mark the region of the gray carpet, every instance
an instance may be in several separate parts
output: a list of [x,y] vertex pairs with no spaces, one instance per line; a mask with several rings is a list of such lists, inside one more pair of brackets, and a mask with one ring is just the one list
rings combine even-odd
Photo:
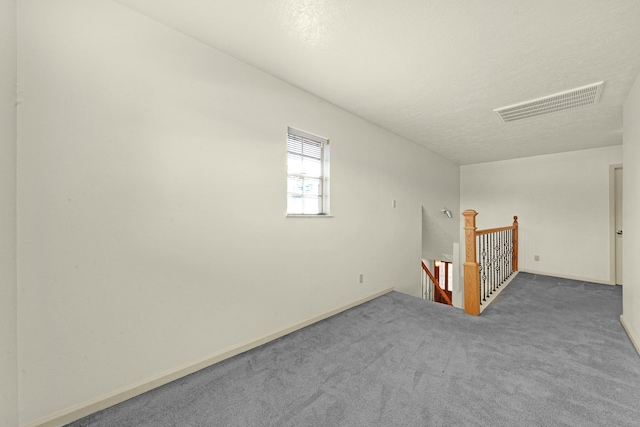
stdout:
[[76,422],[68,426],[104,427],[304,426],[640,426],[640,358],[620,325],[621,288],[520,273],[480,317],[465,316],[460,310],[393,292],[248,352]]

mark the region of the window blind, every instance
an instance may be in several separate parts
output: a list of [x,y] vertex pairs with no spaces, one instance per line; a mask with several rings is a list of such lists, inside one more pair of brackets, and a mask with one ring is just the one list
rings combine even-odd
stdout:
[[295,129],[289,128],[287,140],[287,162],[288,174],[287,197],[287,214],[310,215],[322,215],[327,214],[328,199],[327,188],[328,155],[327,157],[328,140]]

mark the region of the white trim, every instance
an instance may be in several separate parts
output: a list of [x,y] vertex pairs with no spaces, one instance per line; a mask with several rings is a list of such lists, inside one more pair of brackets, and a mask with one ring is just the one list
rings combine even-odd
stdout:
[[563,275],[553,272],[545,272],[533,270],[528,270],[520,269],[520,272],[538,275],[549,276],[560,278],[573,280],[592,283],[598,284],[609,285],[614,285],[610,281],[591,278],[587,278],[583,277],[568,275]]
[[640,355],[640,337],[638,337],[634,335],[630,326],[626,321],[624,315],[620,315],[620,321],[624,329],[633,345],[638,353],[639,357]]
[[286,214],[285,217],[290,218],[333,218],[333,215],[313,214]]
[[235,346],[195,363],[166,372],[158,376],[144,380],[126,387],[69,408],[26,425],[23,427],[58,427],[80,419],[166,384],[232,357],[284,336],[288,334],[362,304],[395,290],[393,287],[375,293],[351,303],[337,308],[325,313],[300,322],[292,326],[241,345]]

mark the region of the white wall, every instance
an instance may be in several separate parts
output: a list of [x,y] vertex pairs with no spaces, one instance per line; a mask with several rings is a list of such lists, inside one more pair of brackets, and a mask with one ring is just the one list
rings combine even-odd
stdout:
[[0,427],[16,427],[18,420],[17,346],[16,261],[16,109],[16,4],[16,0],[0,0],[0,178]]
[[[476,217],[478,229],[483,229],[511,225],[515,214],[519,219],[519,270],[604,283],[611,283],[610,260],[610,196],[609,165],[622,163],[622,146],[610,147],[473,165],[461,166],[461,210],[474,209],[480,214]],[[540,261],[534,261],[534,255],[539,255]]]
[[624,165],[623,172],[623,221],[624,225],[623,270],[624,283],[623,290],[623,322],[636,347],[640,353],[640,267],[638,260],[640,253],[640,227],[638,223],[638,214],[640,210],[640,75],[636,80],[624,105],[623,116],[624,129],[623,138]]
[[[251,341],[391,287],[416,296],[420,293],[421,206],[442,208],[446,198],[459,199],[459,167],[411,143],[108,0],[23,1],[19,4],[19,84],[23,93],[19,119],[18,194],[18,245],[21,424],[25,424]],[[285,218],[285,145],[287,125],[331,139],[331,219]],[[458,221],[445,222],[448,235],[457,236]],[[359,274],[364,273],[364,284],[357,283]]]
[[[429,206],[423,207],[422,214],[422,224],[423,246],[422,255],[424,259],[436,260],[449,259],[442,255],[453,256],[452,242],[458,242],[459,236],[459,232],[458,227],[460,223],[461,219],[459,207],[460,200],[453,200],[454,197],[459,196],[459,190],[455,190],[436,201],[431,202]],[[459,176],[457,177],[451,177],[451,182],[446,183],[446,188],[451,188],[453,184],[459,186]],[[445,207],[451,211],[452,218],[448,218],[442,211]],[[450,225],[455,224],[455,228]],[[440,202],[439,206],[436,202]]]

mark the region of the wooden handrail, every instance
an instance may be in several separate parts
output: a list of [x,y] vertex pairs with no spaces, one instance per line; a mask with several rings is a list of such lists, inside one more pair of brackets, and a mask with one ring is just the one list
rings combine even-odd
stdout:
[[434,284],[434,289],[438,294],[440,298],[444,300],[447,305],[453,305],[450,299],[446,293],[442,290],[438,281],[433,275],[423,261],[422,263],[422,267],[423,269],[427,274],[430,279]]
[[513,225],[509,226],[482,230],[477,230],[476,225],[476,217],[478,213],[474,210],[465,210],[462,214],[465,218],[465,252],[464,273],[464,310],[466,314],[476,315],[480,315],[480,267],[477,261],[476,237],[488,234],[512,230],[513,247],[511,264],[513,271],[518,271],[518,217],[514,216]]
[[498,232],[510,230],[514,230],[518,226],[508,226],[506,227],[494,228],[490,229],[478,230],[475,231],[476,236],[484,235]]

